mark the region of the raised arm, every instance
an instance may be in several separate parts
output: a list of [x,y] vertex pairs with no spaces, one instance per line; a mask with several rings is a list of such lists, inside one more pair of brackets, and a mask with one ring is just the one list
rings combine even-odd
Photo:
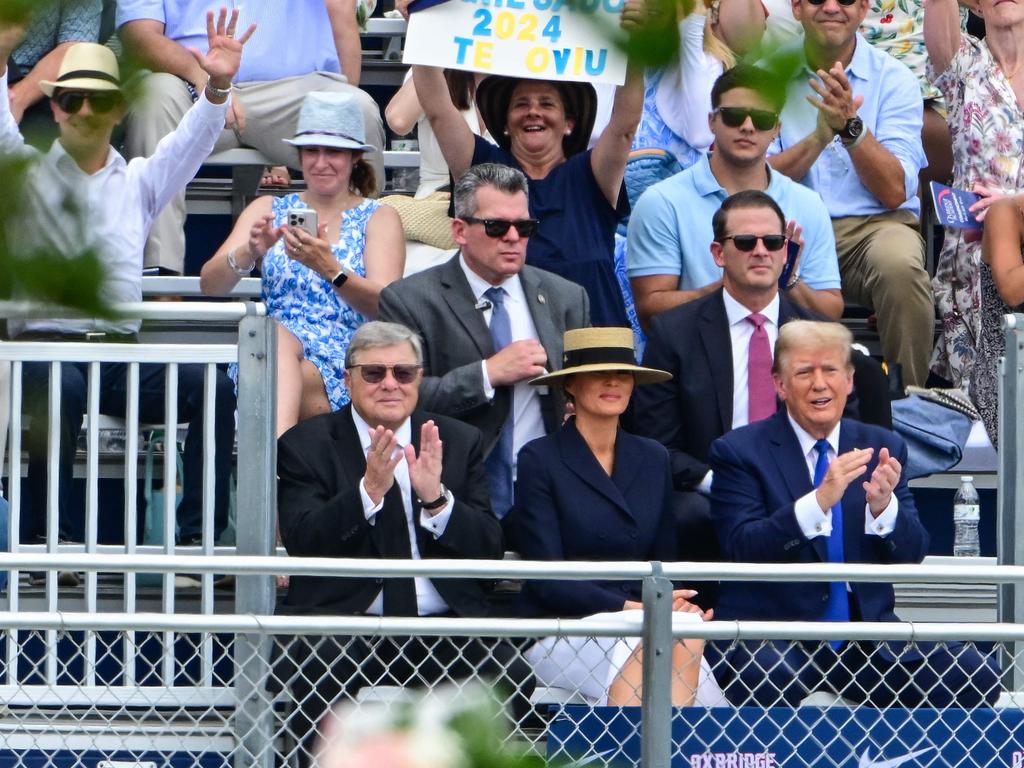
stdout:
[[410,133],[424,113],[417,94],[413,79],[410,75],[386,106],[384,113],[385,120],[390,129],[398,135],[403,136]]
[[457,179],[469,168],[472,162],[475,141],[473,132],[453,103],[443,75],[443,70],[439,68],[416,65],[413,68],[413,83],[424,113],[428,119],[437,139],[452,176]]
[[957,0],[923,0],[924,16],[924,24],[923,33],[929,60],[935,77],[942,74],[949,66],[960,47],[961,36],[960,19],[960,6]]
[[754,49],[759,45],[766,27],[766,9],[761,0],[720,0],[717,19],[712,20],[712,31],[731,51],[741,56]]
[[356,13],[356,0],[324,0],[335,45],[342,72],[351,86],[358,86],[361,78],[362,48]]

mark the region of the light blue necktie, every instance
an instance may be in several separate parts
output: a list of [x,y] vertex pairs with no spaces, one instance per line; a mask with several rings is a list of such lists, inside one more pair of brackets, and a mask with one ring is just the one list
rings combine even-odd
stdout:
[[[824,621],[845,622],[850,621],[849,605],[846,584],[842,582],[831,582],[829,599],[823,615]],[[829,562],[836,563],[845,563],[844,554],[842,499],[831,508],[832,532],[828,538],[827,551]],[[826,476],[830,461],[828,455],[829,447],[827,440],[821,439],[816,442],[817,458],[814,475],[814,488],[819,487]],[[837,651],[843,644],[843,640],[830,641],[830,645]]]
[[[487,457],[485,463],[490,483],[492,511],[500,519],[505,517],[513,505],[513,453],[514,399],[510,397],[508,413],[493,449]],[[485,291],[484,296],[491,302],[492,310],[489,328],[496,353],[512,342],[512,337],[510,317],[503,303],[508,294],[502,287],[491,287]]]

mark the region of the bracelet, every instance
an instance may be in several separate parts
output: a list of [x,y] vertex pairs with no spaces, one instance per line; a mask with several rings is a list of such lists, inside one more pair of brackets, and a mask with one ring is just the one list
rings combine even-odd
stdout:
[[209,95],[219,98],[225,99],[231,94],[231,85],[226,89],[221,89],[216,87],[208,80],[205,86],[205,89]]
[[248,268],[239,267],[235,259],[235,252],[238,248],[233,248],[227,252],[227,263],[229,267],[234,273],[240,277],[245,277],[251,274],[255,267],[255,259],[253,262]]
[[792,276],[787,283],[784,290],[789,290],[793,288],[800,282],[801,278],[799,272],[795,272]]

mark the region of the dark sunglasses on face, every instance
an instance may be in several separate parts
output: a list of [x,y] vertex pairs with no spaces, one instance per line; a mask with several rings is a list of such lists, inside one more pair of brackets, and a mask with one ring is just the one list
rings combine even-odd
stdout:
[[735,246],[739,251],[746,252],[753,251],[757,244],[758,240],[762,241],[766,249],[773,252],[780,250],[786,243],[787,239],[783,234],[773,235],[765,235],[761,236],[750,234],[739,234],[722,238],[722,242],[732,240]]
[[462,217],[462,220],[470,224],[482,224],[486,235],[492,238],[500,238],[505,236],[511,227],[515,227],[519,237],[528,238],[534,233],[539,225],[539,220],[535,219],[508,220],[502,219],[482,219],[474,217]]
[[390,369],[396,382],[403,385],[412,383],[416,378],[422,366],[417,364],[396,364],[392,366],[381,364],[358,364],[349,366],[349,369],[359,369],[363,381],[370,384],[376,384],[382,382]]
[[[848,7],[853,5],[859,0],[836,0],[840,5]],[[827,0],[807,0],[808,3],[815,6],[820,6],[824,4]]]
[[53,100],[61,110],[69,114],[77,114],[88,98],[92,111],[98,114],[106,114],[116,108],[121,102],[120,94],[113,92],[90,92],[60,91],[53,96]]
[[777,113],[766,110],[749,109],[740,107],[720,107],[713,111],[719,115],[726,126],[734,128],[742,127],[748,116],[757,130],[764,131],[771,130],[777,125],[779,117]]

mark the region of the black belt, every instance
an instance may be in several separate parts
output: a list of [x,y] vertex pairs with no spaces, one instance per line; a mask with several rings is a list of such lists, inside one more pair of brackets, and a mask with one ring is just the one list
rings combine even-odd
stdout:
[[118,333],[98,331],[24,331],[12,340],[17,341],[77,342],[104,343],[138,343],[138,333]]

